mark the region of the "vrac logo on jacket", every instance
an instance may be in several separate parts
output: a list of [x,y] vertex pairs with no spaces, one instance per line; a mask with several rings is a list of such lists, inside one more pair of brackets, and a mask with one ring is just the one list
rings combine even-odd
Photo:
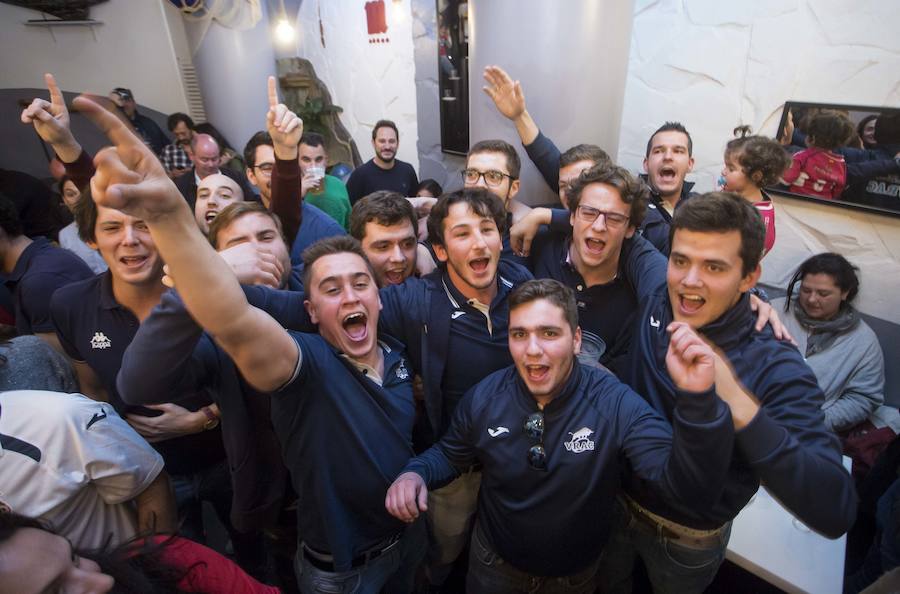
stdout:
[[590,450],[594,450],[596,444],[589,438],[594,432],[585,426],[574,433],[570,432],[571,438],[569,441],[564,443],[566,450],[575,453],[579,453]]

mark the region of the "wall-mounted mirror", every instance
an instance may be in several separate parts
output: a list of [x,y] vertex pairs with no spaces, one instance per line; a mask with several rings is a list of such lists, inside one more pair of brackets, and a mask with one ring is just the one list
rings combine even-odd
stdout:
[[463,155],[467,154],[469,146],[468,55],[468,6],[466,0],[437,0],[438,40],[438,61],[441,132],[441,147],[444,152]]
[[900,109],[864,106],[827,104],[787,101],[779,125],[779,139],[793,155],[793,161],[782,180],[784,184],[771,189],[791,196],[840,206],[873,210],[900,216]]

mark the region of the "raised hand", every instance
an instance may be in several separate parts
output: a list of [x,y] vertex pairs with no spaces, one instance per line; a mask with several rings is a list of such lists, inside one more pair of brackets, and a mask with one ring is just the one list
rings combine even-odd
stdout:
[[81,151],[81,147],[77,142],[71,132],[69,113],[63,96],[52,74],[46,73],[44,77],[49,92],[50,102],[36,97],[29,106],[24,109],[21,115],[21,121],[26,124],[32,124],[41,139],[52,145],[60,158],[65,162],[70,163],[76,160]]
[[541,207],[533,209],[523,217],[513,224],[509,231],[510,237],[510,246],[514,253],[523,257],[527,257],[530,253],[531,245],[533,240],[539,232],[541,225],[549,225],[552,217],[552,212],[546,208]]
[[114,146],[101,150],[94,158],[96,173],[91,179],[92,198],[98,205],[119,210],[150,223],[164,216],[181,210],[192,219],[187,203],[166,173],[161,163],[143,141],[123,123],[121,119],[86,97],[82,96],[74,99],[73,106],[87,117],[106,134]]
[[526,108],[524,95],[520,83],[512,80],[504,70],[497,66],[487,66],[484,70],[483,76],[488,85],[482,88],[486,94],[492,99],[498,111],[508,119],[513,120],[522,116]]
[[229,264],[241,284],[254,284],[265,285],[277,289],[281,287],[281,282],[285,272],[283,263],[275,256],[268,252],[259,249],[251,243],[245,242],[220,251],[219,255]]
[[268,76],[268,94],[269,108],[266,118],[267,131],[272,138],[276,156],[281,160],[297,159],[299,141],[303,132],[303,121],[285,105],[278,102],[277,83],[274,76]]
[[386,494],[385,505],[388,512],[395,517],[407,523],[412,523],[418,518],[420,511],[427,511],[427,488],[421,476],[411,471],[400,475],[393,483]]
[[792,336],[789,331],[780,319],[774,307],[761,299],[756,295],[750,295],[750,308],[757,313],[757,321],[755,325],[755,330],[760,333],[767,324],[771,327],[776,339],[790,342],[796,346],[796,341]]
[[677,388],[684,391],[698,393],[707,391],[714,385],[716,377],[715,356],[711,347],[687,324],[683,322],[672,322],[666,329],[671,334],[666,357],[666,363],[669,374]]

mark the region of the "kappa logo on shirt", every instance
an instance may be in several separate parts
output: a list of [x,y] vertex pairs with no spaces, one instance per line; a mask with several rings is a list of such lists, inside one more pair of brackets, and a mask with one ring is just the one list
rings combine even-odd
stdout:
[[564,442],[564,446],[566,450],[575,453],[580,453],[586,451],[595,449],[595,442],[589,439],[590,435],[594,432],[585,426],[574,433],[570,432],[571,438],[568,442]]
[[111,347],[111,342],[109,338],[101,331],[95,332],[91,341],[91,345],[92,349],[105,349]]

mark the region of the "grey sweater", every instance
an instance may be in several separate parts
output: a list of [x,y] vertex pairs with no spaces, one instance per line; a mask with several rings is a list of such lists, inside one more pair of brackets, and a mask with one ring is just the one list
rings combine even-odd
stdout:
[[[834,430],[850,428],[868,419],[877,408],[884,404],[884,357],[875,332],[862,320],[855,328],[838,337],[831,347],[805,359],[815,374],[825,397],[822,408],[827,426]],[[785,298],[771,301],[773,306],[796,341],[801,355],[806,352],[809,333],[799,322],[794,314],[794,304],[790,312],[783,312]]]
[[74,373],[67,359],[58,353],[42,339],[32,335],[17,336],[9,341],[0,345],[0,354],[6,359],[5,363],[0,363],[0,391],[21,390],[42,390],[69,393],[78,392],[78,384]]

